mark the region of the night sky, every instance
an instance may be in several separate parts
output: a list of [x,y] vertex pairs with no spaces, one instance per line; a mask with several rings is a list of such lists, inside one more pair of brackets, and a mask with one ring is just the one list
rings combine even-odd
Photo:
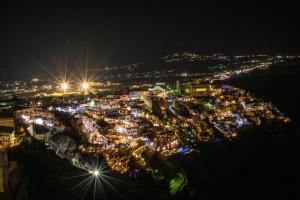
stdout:
[[215,53],[235,54],[240,53],[289,53],[300,54],[300,34],[299,5],[285,1],[285,3],[264,3],[252,1],[248,3],[242,2],[238,4],[228,1],[221,3],[217,2],[208,4],[203,1],[184,1],[184,3],[176,3],[176,1],[167,1],[163,4],[159,1],[148,1],[144,4],[139,1],[122,1],[108,4],[103,1],[79,1],[82,3],[66,3],[41,0],[36,3],[17,3],[1,1],[0,6],[0,23],[1,27],[0,48],[0,81],[22,79],[29,79],[33,76],[43,76],[44,70],[40,65],[44,65],[48,71],[54,71],[67,61],[70,68],[88,55],[89,67],[100,67],[104,65],[111,65],[126,64],[143,60],[154,55],[164,55],[171,52],[182,50],[198,51],[204,54]]

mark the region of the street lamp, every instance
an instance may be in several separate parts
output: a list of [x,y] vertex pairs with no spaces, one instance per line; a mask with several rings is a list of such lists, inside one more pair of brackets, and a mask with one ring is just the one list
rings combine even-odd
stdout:
[[89,84],[87,82],[83,82],[85,83],[81,83],[83,84],[81,85],[84,92],[86,92],[89,88]]
[[98,170],[94,170],[89,172],[94,176],[99,176],[100,172]]
[[69,87],[69,84],[67,82],[63,82],[61,85],[61,87],[65,93],[68,89]]
[[87,91],[88,93],[89,87],[90,87],[88,82],[83,82],[81,85],[82,90],[83,90],[84,97],[84,101],[85,103],[86,95]]
[[69,88],[69,84],[66,82],[62,82],[61,85],[61,87],[63,91],[63,96],[62,94],[63,98],[63,103],[64,101],[64,96],[66,92]]

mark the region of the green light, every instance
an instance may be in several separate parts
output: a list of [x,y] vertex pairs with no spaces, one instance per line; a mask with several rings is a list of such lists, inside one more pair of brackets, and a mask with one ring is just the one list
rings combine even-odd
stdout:
[[210,109],[214,108],[213,107],[213,105],[208,102],[204,104],[203,104],[205,108]]
[[169,184],[170,194],[174,196],[175,194],[179,192],[187,185],[187,181],[185,176],[181,173],[177,173],[175,177],[175,178],[172,179]]

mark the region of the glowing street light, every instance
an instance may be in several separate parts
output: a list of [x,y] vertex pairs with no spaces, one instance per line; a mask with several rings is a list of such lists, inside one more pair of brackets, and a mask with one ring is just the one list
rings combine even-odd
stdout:
[[87,82],[83,82],[81,85],[82,91],[83,89],[84,103],[86,99],[86,92],[87,94],[90,87],[89,83]]
[[86,82],[84,82],[84,84],[83,82],[81,86],[84,91],[87,91],[89,88],[89,84]]
[[94,195],[94,199],[97,199],[98,194],[103,195],[102,197],[104,198],[106,197],[105,193],[105,189],[109,187],[111,189],[121,196],[123,195],[114,187],[114,183],[119,182],[120,182],[113,174],[111,170],[107,169],[107,167],[103,162],[99,163],[98,164],[98,160],[97,159],[97,163],[92,163],[92,165],[86,166],[85,169],[87,173],[81,174],[73,177],[76,178],[81,177],[82,179],[77,184],[73,186],[70,190],[78,190],[75,192],[84,193],[85,194],[90,187],[93,191]]
[[65,101],[64,98],[64,96],[66,92],[69,88],[69,83],[68,83],[64,81],[65,82],[62,82],[60,86],[63,91],[63,96],[62,94],[63,99],[63,103]]
[[100,174],[99,170],[92,170],[94,171],[90,171],[88,172],[94,176],[99,176]]
[[69,85],[67,82],[63,82],[61,85],[61,87],[65,93],[66,89],[67,91],[69,87]]
[[93,173],[94,176],[98,176],[99,175],[99,171],[97,170],[96,169]]

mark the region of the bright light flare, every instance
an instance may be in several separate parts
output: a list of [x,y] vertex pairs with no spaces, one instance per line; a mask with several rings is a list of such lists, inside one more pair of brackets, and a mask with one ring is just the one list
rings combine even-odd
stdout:
[[99,176],[100,172],[97,170],[92,170],[94,171],[89,171],[89,173],[95,176]]
[[67,82],[64,82],[61,84],[61,88],[65,91],[69,89],[69,84]]
[[84,173],[78,176],[74,176],[73,178],[81,178],[81,181],[73,187],[69,191],[75,190],[80,193],[80,197],[85,198],[88,191],[92,190],[94,198],[94,200],[99,198],[96,197],[102,197],[102,199],[107,199],[106,192],[107,189],[110,189],[117,193],[122,198],[122,194],[113,186],[116,184],[120,184],[121,180],[117,179],[113,174],[112,171],[107,169],[105,164],[103,163],[98,163],[98,160],[96,164],[95,162],[92,166],[87,167],[86,165],[85,169],[87,173]]
[[81,84],[82,89],[85,91],[87,91],[88,90],[90,86],[89,87],[89,83],[85,82]]

